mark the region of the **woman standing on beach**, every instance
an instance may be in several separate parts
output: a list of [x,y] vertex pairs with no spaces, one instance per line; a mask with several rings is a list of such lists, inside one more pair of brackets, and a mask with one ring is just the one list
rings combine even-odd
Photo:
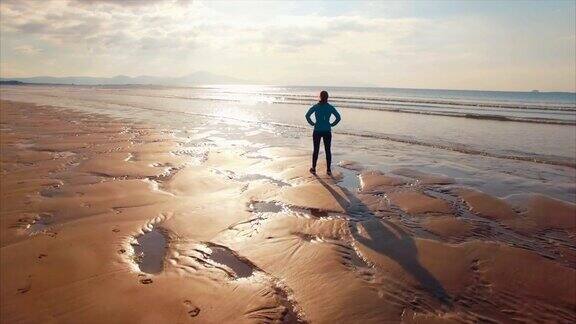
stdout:
[[[310,108],[306,114],[306,119],[310,125],[314,126],[313,137],[313,150],[312,167],[310,170],[311,174],[316,174],[316,166],[319,152],[320,140],[323,139],[326,157],[327,167],[327,174],[331,176],[331,127],[337,125],[341,119],[340,115],[334,107],[328,103],[328,98],[329,96],[327,91],[320,91],[320,98],[319,102]],[[334,122],[330,123],[331,114],[335,116]],[[310,117],[313,113],[315,116],[315,122],[313,122]]]

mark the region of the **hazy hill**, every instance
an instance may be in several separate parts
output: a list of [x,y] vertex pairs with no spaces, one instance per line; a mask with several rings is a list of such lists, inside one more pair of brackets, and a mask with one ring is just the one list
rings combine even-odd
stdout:
[[180,77],[168,77],[146,76],[147,75],[133,77],[122,75],[108,78],[94,77],[78,77],[74,76],[66,77],[57,77],[43,76],[20,78],[0,78],[0,81],[17,81],[27,83],[60,84],[93,85],[112,85],[135,84],[175,85],[221,84],[244,84],[252,82],[227,76],[219,75],[203,71],[199,71]]

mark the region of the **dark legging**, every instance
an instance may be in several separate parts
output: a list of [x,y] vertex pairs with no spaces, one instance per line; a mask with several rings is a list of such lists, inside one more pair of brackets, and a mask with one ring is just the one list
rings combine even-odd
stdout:
[[330,131],[313,131],[313,156],[312,165],[315,170],[317,162],[319,152],[320,140],[323,139],[326,157],[327,165],[327,170],[331,170],[331,140],[332,136]]

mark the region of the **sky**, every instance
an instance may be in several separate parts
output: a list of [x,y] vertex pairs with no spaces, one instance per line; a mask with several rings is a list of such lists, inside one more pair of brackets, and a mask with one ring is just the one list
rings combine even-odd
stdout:
[[446,89],[576,91],[576,1],[323,1],[244,1],[128,0],[0,0],[0,77],[52,76],[84,76],[107,77],[122,75],[182,76],[197,71],[205,71],[265,84],[345,86],[369,86]]

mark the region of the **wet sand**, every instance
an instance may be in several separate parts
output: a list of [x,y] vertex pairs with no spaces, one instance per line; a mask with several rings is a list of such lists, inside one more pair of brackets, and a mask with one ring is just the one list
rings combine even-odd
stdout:
[[365,167],[359,161],[342,161],[332,177],[309,175],[309,151],[278,147],[245,148],[202,129],[193,130],[185,136],[176,136],[174,130],[128,120],[58,108],[1,101],[1,158],[0,199],[1,269],[0,290],[2,323],[101,323],[103,318],[112,323],[251,323],[516,322],[550,322],[571,323],[576,321],[576,205],[537,194],[515,195],[502,199],[460,184],[449,176],[400,167],[385,173]]

